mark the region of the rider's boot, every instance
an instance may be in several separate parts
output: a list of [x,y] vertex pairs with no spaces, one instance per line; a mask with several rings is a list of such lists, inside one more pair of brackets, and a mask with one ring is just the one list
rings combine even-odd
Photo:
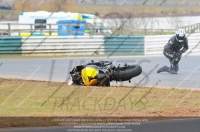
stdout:
[[179,71],[179,67],[178,64],[179,63],[175,64],[175,71],[178,72]]
[[176,68],[172,68],[170,67],[169,73],[173,74],[177,74],[176,70],[174,69]]
[[157,73],[164,72],[168,72],[169,71],[169,67],[165,66],[161,67],[161,68],[157,70]]
[[172,60],[171,63],[170,70],[169,68],[169,73],[173,74],[177,74],[177,73],[178,69],[177,71],[178,67],[178,63],[175,63],[175,60]]

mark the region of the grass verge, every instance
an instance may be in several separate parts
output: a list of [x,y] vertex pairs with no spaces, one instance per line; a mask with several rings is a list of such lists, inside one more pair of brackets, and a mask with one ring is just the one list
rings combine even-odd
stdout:
[[174,88],[170,89],[152,88],[114,87],[96,87],[74,86],[69,86],[65,83],[57,82],[33,81],[26,81],[18,79],[2,79],[0,81],[0,106],[1,104],[0,113],[0,127],[39,126],[46,126],[59,125],[58,121],[53,123],[52,118],[57,117],[145,117],[163,118],[184,117],[200,117],[200,91],[194,90],[182,90]]

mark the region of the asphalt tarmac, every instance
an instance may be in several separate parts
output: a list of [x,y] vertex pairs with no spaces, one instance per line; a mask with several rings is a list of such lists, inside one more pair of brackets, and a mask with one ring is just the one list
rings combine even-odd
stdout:
[[73,126],[67,126],[53,127],[49,127],[29,128],[16,128],[0,129],[1,132],[104,132],[117,132],[115,131],[122,132],[199,132],[200,128],[200,118],[196,118],[198,119],[181,119],[173,120],[157,121],[132,123],[131,125],[112,125],[106,126],[104,125],[100,126],[101,128],[96,127],[92,126],[82,128],[78,128]]
[[165,65],[169,66],[169,61],[163,56],[155,57],[157,56],[138,56],[128,57],[124,56],[118,57],[98,57],[68,58],[61,58],[39,59],[1,59],[0,62],[1,66],[0,67],[0,77],[7,78],[15,78],[31,80],[59,81],[62,82],[71,80],[69,73],[73,67],[92,60],[96,61],[103,60],[109,60],[117,63],[124,64],[124,63],[131,64],[137,64],[141,65],[143,72],[142,74],[132,79],[130,84],[128,81],[124,82],[112,82],[111,85],[124,86],[134,86],[132,87],[139,86],[157,87],[168,88],[183,88],[200,89],[200,56],[190,56],[186,56],[188,57],[183,56],[179,64],[179,70],[178,74],[160,73],[158,75],[157,71],[159,68]]

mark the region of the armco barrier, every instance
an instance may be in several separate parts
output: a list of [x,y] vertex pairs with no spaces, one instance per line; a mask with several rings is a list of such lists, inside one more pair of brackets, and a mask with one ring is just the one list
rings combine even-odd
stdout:
[[117,54],[127,54],[140,55],[144,55],[144,36],[120,36],[116,37],[115,36],[111,37],[105,37],[105,54],[110,54],[108,55]]
[[[151,36],[146,36],[145,39],[145,55],[163,55],[163,51],[164,45],[166,45],[168,41],[173,35],[155,35]],[[200,34],[192,34],[187,37],[188,39],[189,48],[188,50],[186,53],[190,51],[192,51],[192,54],[200,54]]]
[[50,36],[48,37],[42,36],[38,37],[29,37],[27,40],[27,37],[23,37],[22,40],[23,43],[21,49],[22,47],[22,53],[25,54],[43,54],[41,53],[50,54],[54,54],[75,55],[84,55],[89,54],[87,55],[98,54],[108,54],[112,55],[121,54],[138,54],[143,55],[144,53],[144,37],[136,36],[117,36],[113,37],[97,36],[76,36],[78,37],[70,36]]
[[[47,54],[61,55],[59,54],[66,55],[89,55],[96,54],[117,55],[121,54],[126,55],[130,54],[133,55],[163,55],[163,47],[168,41],[172,35],[155,35],[153,36],[115,36],[111,37],[99,36],[76,36],[78,37],[70,36],[41,36],[35,37],[37,36],[26,37],[20,38],[22,37],[10,37],[6,36],[4,37],[0,37],[0,54],[20,54],[33,55],[42,54],[49,55]],[[189,49],[186,53],[190,52],[190,54],[200,54],[200,34],[192,34],[188,37]]]
[[16,37],[7,36],[3,37],[0,37],[0,53],[1,55],[12,54],[21,54],[22,52],[22,48],[21,50],[22,43],[21,39],[23,38],[19,37]]
[[[104,36],[76,36],[78,37],[72,36],[51,36],[47,37],[43,36],[33,37],[34,36],[28,38],[28,39],[25,37],[22,38],[23,45],[22,46],[22,53],[25,54],[31,54],[29,55],[38,54],[52,54],[57,55],[55,54],[61,55],[59,54],[66,55],[80,55],[91,54],[97,50],[100,45],[104,44]],[[104,54],[104,46],[102,46],[99,50],[98,54]]]

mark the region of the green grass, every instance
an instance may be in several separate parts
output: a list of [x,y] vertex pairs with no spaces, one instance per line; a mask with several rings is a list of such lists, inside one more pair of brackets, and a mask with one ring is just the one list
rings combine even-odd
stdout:
[[[0,127],[39,126],[46,126],[59,125],[59,122],[53,122],[51,118],[56,117],[108,117],[112,116],[119,117],[140,117],[138,116],[147,117],[183,117],[187,116],[194,117],[200,116],[200,101],[199,103],[200,95],[200,91],[193,91],[190,96],[186,97],[182,102],[181,100],[190,92],[189,90],[171,89],[167,89],[153,88],[150,92],[150,88],[117,87],[100,87],[70,86],[66,85],[66,83],[58,82],[30,81],[32,80],[27,81],[18,79],[5,79],[1,78],[0,82],[0,116],[1,118],[0,123]],[[7,117],[19,117],[17,118],[5,118]],[[169,97],[168,95],[173,91],[173,92]],[[167,98],[164,102],[165,96]],[[37,118],[30,118],[32,117],[39,117]],[[180,101],[180,103],[177,107],[177,105]]]
[[[51,83],[38,81],[27,81],[15,79],[1,79],[0,92],[0,103],[2,107],[0,109],[0,116],[35,116],[39,117],[46,116],[112,116],[118,116],[120,113],[120,116],[138,116],[147,115],[151,114],[155,116],[158,114],[152,114],[155,112],[161,113],[166,116],[170,116],[169,111],[173,111],[175,114],[170,113],[175,116],[184,114],[186,110],[196,110],[200,108],[200,105],[196,106],[199,102],[200,95],[200,91],[194,91],[190,97],[186,98],[187,102],[183,102],[179,107],[175,108],[176,104],[190,91],[188,90],[182,90],[174,89],[173,91],[174,93],[167,99],[165,103],[160,106],[159,105],[162,99],[163,99],[173,90],[169,89],[153,89],[146,97],[139,101],[142,96],[146,94],[149,90],[149,88],[136,88],[128,95],[124,99],[124,96],[133,88],[129,87],[95,87],[73,86],[67,86],[66,83],[52,82]],[[101,99],[103,100],[95,107],[95,101],[99,100]],[[189,117],[198,113],[193,112],[187,113]],[[52,97],[51,94],[60,87],[60,88]],[[176,113],[178,112],[173,110],[177,109],[181,113]],[[19,90],[12,94],[17,88]],[[123,99],[120,103],[118,102]]]

